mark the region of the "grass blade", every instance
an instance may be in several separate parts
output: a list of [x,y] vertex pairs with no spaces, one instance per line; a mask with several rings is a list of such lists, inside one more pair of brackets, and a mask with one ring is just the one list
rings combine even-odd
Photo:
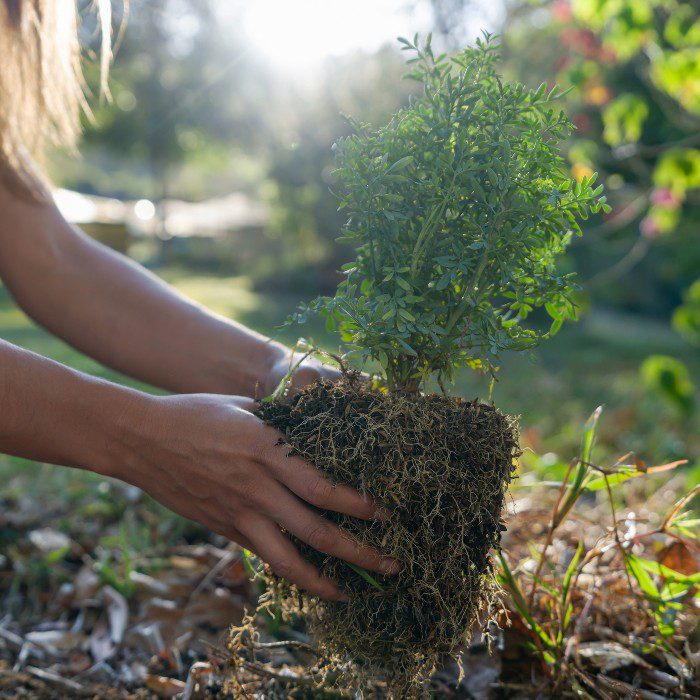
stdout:
[[496,553],[500,561],[503,574],[499,578],[501,583],[509,589],[511,593],[511,597],[516,608],[532,631],[536,634],[540,641],[548,648],[555,648],[556,644],[552,640],[534,619],[530,611],[520,588],[507,563],[501,551]]
[[566,601],[572,579],[577,567],[583,551],[583,543],[581,540],[577,547],[577,549],[565,573],[563,588],[563,597]]
[[585,479],[589,472],[590,459],[595,439],[598,421],[603,409],[602,404],[593,412],[585,424],[581,444],[578,464],[571,483],[567,490],[566,496],[553,521],[552,525],[555,529],[562,522],[577,500],[583,490],[585,483]]
[[384,592],[385,591],[384,587],[380,584],[364,569],[349,562],[345,562],[346,564],[366,581],[371,585],[380,591]]

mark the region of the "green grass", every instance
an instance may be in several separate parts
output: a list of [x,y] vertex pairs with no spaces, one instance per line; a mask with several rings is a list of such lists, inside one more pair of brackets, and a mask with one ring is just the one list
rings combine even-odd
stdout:
[[[672,407],[646,392],[639,379],[638,366],[651,352],[675,355],[687,363],[697,385],[700,381],[700,357],[666,326],[658,322],[593,311],[578,324],[565,326],[553,340],[543,345],[532,358],[523,355],[506,358],[492,397],[504,411],[521,416],[525,444],[539,454],[549,453],[544,461],[527,456],[528,464],[547,478],[548,465],[560,465],[575,454],[581,427],[589,414],[600,404],[607,406],[600,424],[600,454],[623,453],[631,449],[654,461],[688,458],[694,463],[700,451],[700,417],[683,417]],[[298,302],[296,294],[265,294],[254,291],[248,278],[237,276],[215,276],[179,268],[161,269],[161,276],[187,295],[224,316],[236,319],[263,333],[271,334]],[[6,290],[0,286],[0,337],[6,340],[89,373],[134,386],[142,386],[84,356],[32,323],[13,303]],[[90,475],[28,463],[0,456],[0,496],[28,488],[55,498],[57,493],[79,494],[83,488],[99,489],[99,481]],[[300,334],[330,349],[337,350],[337,341],[326,334],[321,323],[313,323],[298,329],[285,329],[278,337],[291,345]],[[488,381],[464,372],[457,381],[456,392],[468,397],[488,395]],[[562,466],[553,466],[551,476],[555,479]]]

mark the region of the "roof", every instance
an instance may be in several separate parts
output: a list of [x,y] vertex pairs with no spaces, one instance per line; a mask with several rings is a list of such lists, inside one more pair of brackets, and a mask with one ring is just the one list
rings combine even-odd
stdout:
[[[249,228],[257,228],[265,226],[268,220],[268,212],[265,206],[243,193],[235,192],[228,195],[199,202],[190,202],[174,199],[163,200],[158,206],[164,214],[165,229],[171,236],[184,237],[198,236],[215,237],[224,233]],[[54,199],[60,211],[68,221],[77,225],[95,224],[124,225],[137,235],[156,235],[161,228],[161,220],[157,215],[157,206],[148,200],[123,200],[81,193],[59,188],[54,194]]]

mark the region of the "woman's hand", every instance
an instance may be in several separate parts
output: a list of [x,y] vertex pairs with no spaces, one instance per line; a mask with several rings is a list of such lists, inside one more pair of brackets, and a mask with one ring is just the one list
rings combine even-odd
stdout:
[[[292,392],[299,390],[313,383],[319,379],[327,379],[331,381],[337,381],[341,376],[341,372],[336,368],[322,363],[314,357],[310,356],[304,359],[302,363],[295,369],[291,377],[290,388]],[[276,361],[272,364],[268,373],[261,384],[260,389],[263,398],[273,393],[280,383],[288,374],[291,368],[303,357],[303,353],[287,351],[277,355]]]
[[[311,506],[340,512],[368,520],[382,515],[373,502],[347,486],[330,484],[319,471],[300,458],[288,456],[289,446],[284,444],[281,433],[266,425],[251,413],[256,403],[249,398],[199,394],[147,398],[150,406],[137,425],[129,428],[122,443],[127,445],[128,460],[108,473],[140,487],[168,508],[229,538],[257,554],[279,575],[312,593],[328,599],[346,599],[345,594],[304,560],[280,527],[322,552],[384,574],[397,572],[398,563],[367,547],[362,547],[334,524],[322,517]],[[124,455],[124,448],[115,447],[115,456]]]

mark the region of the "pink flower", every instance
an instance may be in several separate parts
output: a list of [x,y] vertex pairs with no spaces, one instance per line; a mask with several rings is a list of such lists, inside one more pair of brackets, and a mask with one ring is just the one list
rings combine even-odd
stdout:
[[672,209],[677,207],[680,203],[680,198],[675,193],[668,189],[664,188],[660,188],[653,191],[650,197],[651,202],[655,205],[659,207]]
[[640,223],[640,234],[645,237],[652,239],[656,237],[661,233],[660,229],[658,225],[652,217],[646,216]]
[[560,22],[566,22],[572,19],[573,15],[568,0],[556,0],[552,8],[552,13],[555,19]]

